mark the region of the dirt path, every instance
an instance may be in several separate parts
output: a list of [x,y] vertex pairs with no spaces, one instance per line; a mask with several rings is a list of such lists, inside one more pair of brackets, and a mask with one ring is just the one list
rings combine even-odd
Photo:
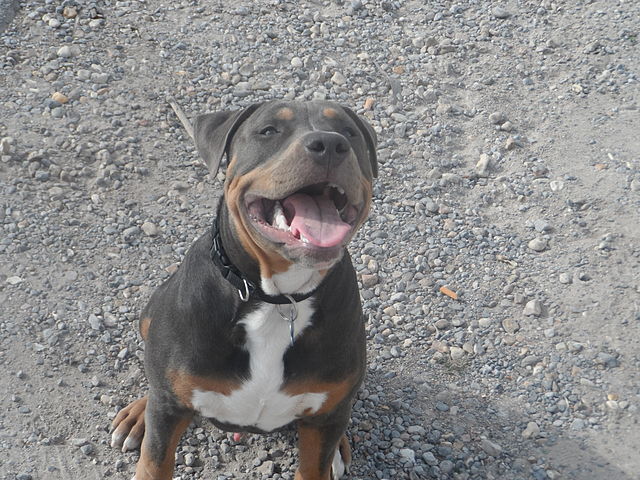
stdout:
[[[203,1],[23,1],[15,18],[0,36],[0,364],[0,479],[131,479],[137,454],[122,454],[109,448],[109,423],[119,408],[145,393],[143,346],[136,329],[137,315],[152,291],[178,265],[189,246],[211,223],[222,180],[209,177],[166,100],[172,97],[191,115],[277,98],[328,98],[346,103],[368,118],[380,136],[380,175],[374,190],[374,212],[351,247],[368,319],[369,363],[367,381],[355,404],[349,434],[355,449],[352,479],[518,479],[633,480],[640,477],[640,185],[638,1],[479,1]],[[239,444],[198,418],[178,447],[176,477],[186,479],[293,479],[296,463],[294,432],[245,437]],[[458,301],[439,292],[442,285],[458,292]]]

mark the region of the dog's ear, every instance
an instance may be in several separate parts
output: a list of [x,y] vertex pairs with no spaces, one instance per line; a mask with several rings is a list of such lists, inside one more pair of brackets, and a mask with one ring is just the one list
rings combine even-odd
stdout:
[[356,124],[363,135],[367,146],[373,177],[377,179],[378,173],[378,166],[376,149],[377,141],[377,136],[372,126],[364,119],[349,108],[342,106],[343,109]]
[[233,136],[239,127],[261,104],[254,104],[244,109],[233,111],[225,111],[200,115],[195,119],[193,127],[195,144],[199,153],[205,162],[211,174],[215,175],[217,172],[223,157],[227,152]]

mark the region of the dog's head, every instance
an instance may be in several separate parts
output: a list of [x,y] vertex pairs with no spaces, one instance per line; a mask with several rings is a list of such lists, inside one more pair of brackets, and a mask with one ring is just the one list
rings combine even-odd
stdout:
[[212,174],[216,173],[225,154],[228,159],[224,193],[234,229],[243,246],[258,262],[263,275],[287,269],[292,263],[320,270],[329,268],[341,258],[344,248],[364,221],[370,209],[373,177],[377,177],[376,136],[370,125],[351,110],[334,102],[293,102],[275,101],[251,106],[243,110],[207,114],[197,117],[193,128],[196,145]]

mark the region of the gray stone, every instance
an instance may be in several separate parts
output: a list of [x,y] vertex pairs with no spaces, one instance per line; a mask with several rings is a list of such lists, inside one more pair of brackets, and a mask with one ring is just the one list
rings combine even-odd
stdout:
[[444,474],[448,474],[452,472],[454,468],[454,463],[450,460],[447,459],[442,461],[439,465],[440,469]]
[[570,429],[576,431],[582,430],[584,429],[586,425],[584,421],[584,420],[577,418],[572,421],[570,425]]
[[508,333],[513,334],[518,331],[520,327],[517,321],[511,318],[507,317],[508,318],[503,319],[502,324],[503,329]]
[[160,232],[160,229],[153,223],[149,221],[146,221],[142,224],[141,229],[145,235],[153,237],[153,236],[157,236]]
[[533,222],[534,229],[536,230],[536,231],[541,233],[546,232],[551,230],[551,226],[546,220],[542,219],[538,219]]
[[95,450],[95,449],[92,444],[86,444],[82,446],[81,445],[80,449],[83,454],[88,456],[93,454]]
[[538,438],[538,437],[540,433],[540,428],[536,422],[530,422],[526,425],[528,426],[523,430],[522,434],[523,438],[527,439],[532,438]]
[[195,465],[196,463],[196,458],[194,454],[192,453],[188,453],[184,455],[184,464],[191,467]]
[[122,235],[123,239],[125,242],[129,242],[133,240],[140,232],[140,228],[136,226],[133,226],[123,230]]
[[454,360],[458,360],[462,359],[465,355],[465,351],[461,347],[453,346],[451,347],[450,348],[450,355],[453,361]]
[[91,80],[96,83],[99,84],[104,84],[108,83],[109,79],[109,74],[104,72],[96,72],[91,74]]
[[48,192],[51,199],[52,200],[59,200],[63,198],[64,196],[64,192],[63,188],[55,186],[49,189]]
[[262,462],[260,466],[257,467],[257,471],[264,475],[273,475],[273,474],[275,470],[275,466],[274,462],[270,460],[265,460],[267,461]]
[[411,463],[415,463],[415,451],[411,449],[407,448],[401,448],[399,452],[400,456],[405,460]]
[[332,75],[331,80],[332,82],[337,85],[344,85],[347,81],[344,75],[340,72],[336,72]]
[[57,50],[57,56],[64,58],[69,58],[73,56],[74,54],[74,49],[70,46],[66,45]]
[[506,19],[510,17],[511,13],[506,10],[505,8],[498,6],[494,7],[492,12],[495,17],[499,19]]
[[435,456],[432,452],[428,451],[428,452],[423,453],[422,457],[423,461],[429,465],[433,466],[438,465],[438,461]]
[[541,252],[547,249],[548,245],[548,241],[544,239],[539,237],[537,237],[528,242],[528,248],[537,252]]
[[572,282],[572,278],[570,274],[565,272],[559,274],[559,282],[563,284],[571,284]]
[[503,450],[500,445],[485,438],[482,438],[480,444],[482,450],[489,455],[496,457],[500,455]]
[[524,358],[521,362],[521,366],[523,367],[532,366],[536,364],[540,361],[540,358],[534,355],[529,355]]
[[102,320],[101,320],[97,317],[95,315],[91,314],[90,316],[89,314],[89,324],[93,330],[101,330],[102,328]]
[[80,69],[76,71],[76,76],[78,80],[85,81],[90,79],[91,77],[91,72],[88,70],[84,69]]
[[486,154],[481,154],[475,168],[476,174],[481,177],[485,177],[488,176],[488,172],[490,167],[490,156]]
[[619,366],[619,362],[617,358],[613,355],[606,352],[598,352],[595,360],[597,364],[607,367],[611,368]]
[[551,191],[556,192],[562,190],[564,187],[564,182],[562,181],[554,180],[556,181],[552,181],[549,183]]
[[497,125],[504,123],[507,119],[506,115],[502,112],[497,111],[489,115],[489,120],[492,124]]
[[85,445],[89,443],[89,441],[87,438],[79,437],[77,438],[72,438],[70,441],[71,445],[78,448]]
[[12,152],[13,138],[11,137],[3,137],[0,141],[0,154],[3,155],[10,155]]
[[527,302],[522,313],[526,316],[536,316],[536,317],[541,315],[543,310],[543,306],[540,300],[534,299]]
[[62,118],[64,115],[64,109],[61,107],[56,107],[51,110],[51,117],[56,118]]

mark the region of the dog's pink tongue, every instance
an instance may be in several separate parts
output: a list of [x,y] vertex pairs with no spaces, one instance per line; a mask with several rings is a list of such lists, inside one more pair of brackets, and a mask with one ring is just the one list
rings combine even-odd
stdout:
[[347,235],[351,229],[350,225],[342,221],[334,204],[328,195],[310,195],[299,193],[287,197],[282,203],[287,216],[293,215],[290,225],[291,233],[295,236],[304,235],[310,244],[320,247],[332,247],[341,243]]

